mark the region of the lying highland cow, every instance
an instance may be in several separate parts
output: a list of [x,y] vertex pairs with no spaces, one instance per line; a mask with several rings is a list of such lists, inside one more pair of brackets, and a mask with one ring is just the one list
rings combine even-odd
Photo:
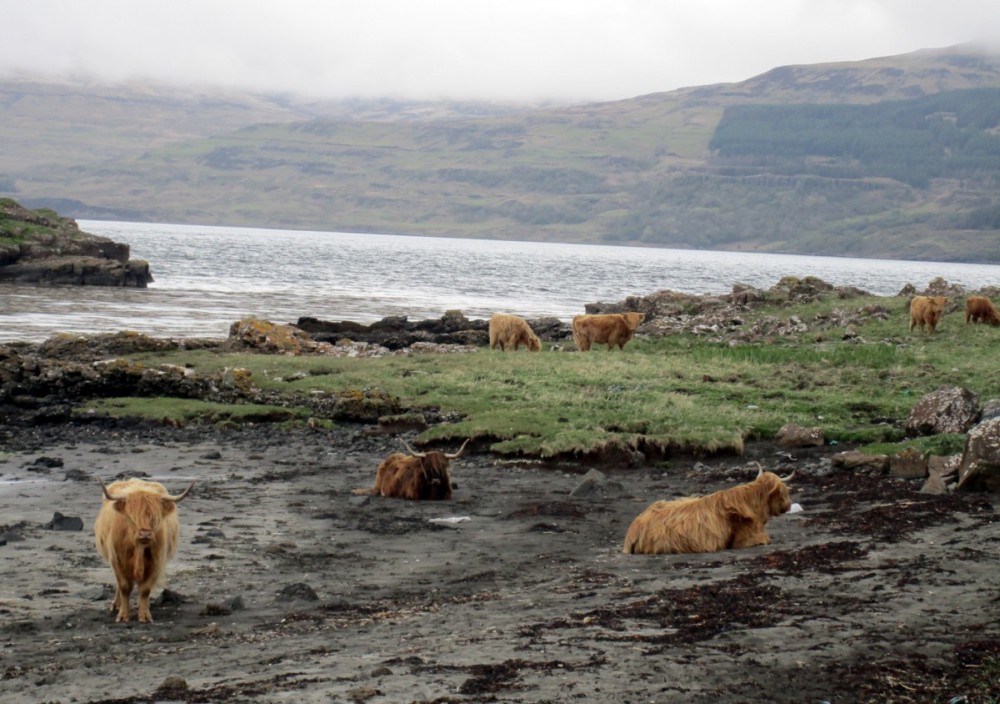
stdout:
[[639,312],[628,312],[619,314],[578,315],[572,319],[572,336],[577,348],[581,351],[589,351],[592,344],[607,344],[610,351],[616,344],[622,350],[626,343],[632,339],[635,329],[640,325],[644,318],[644,314]]
[[911,333],[917,325],[923,331],[926,325],[927,333],[934,333],[943,314],[944,308],[947,303],[947,298],[943,296],[915,296],[910,303],[910,322],[909,329]]
[[98,552],[112,568],[115,576],[116,590],[111,610],[117,610],[116,622],[127,622],[130,617],[130,595],[134,585],[138,591],[138,618],[140,622],[151,623],[150,596],[152,589],[162,581],[167,562],[174,556],[179,538],[179,524],[175,506],[189,494],[194,482],[178,496],[171,496],[160,483],[135,478],[117,481],[106,487],[100,480],[104,496],[101,509],[95,522],[95,539]]
[[702,497],[691,497],[653,503],[631,523],[624,541],[623,551],[628,554],[652,554],[709,552],[767,544],[771,542],[765,531],[765,525],[771,517],[787,512],[791,506],[789,491],[785,484],[794,474],[784,477],[761,470],[754,481]]
[[517,316],[501,313],[495,313],[489,320],[489,344],[491,351],[498,345],[502,352],[509,348],[513,351],[517,351],[519,345],[524,345],[531,351],[538,351],[542,348],[540,340],[525,320]]
[[414,500],[447,500],[451,498],[453,489],[449,469],[450,461],[458,458],[471,438],[465,441],[456,453],[448,454],[436,451],[424,452],[416,452],[401,438],[401,442],[411,454],[394,453],[384,460],[378,468],[374,486],[352,490],[355,495],[373,495]]
[[987,323],[995,327],[1000,325],[1000,313],[994,305],[988,298],[981,296],[969,296],[966,302],[965,322],[967,326],[970,320],[975,323]]

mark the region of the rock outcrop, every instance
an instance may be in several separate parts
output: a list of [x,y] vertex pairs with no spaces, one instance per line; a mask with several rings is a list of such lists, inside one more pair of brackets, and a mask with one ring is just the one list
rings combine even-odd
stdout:
[[[335,344],[346,340],[377,345],[393,350],[399,350],[423,343],[431,343],[441,345],[461,345],[484,346],[488,344],[488,319],[468,319],[460,310],[446,311],[442,318],[411,321],[405,316],[389,316],[368,325],[350,321],[325,321],[310,317],[300,317],[295,326],[306,332],[315,341]],[[570,336],[570,326],[554,317],[527,320],[534,332],[543,340],[552,342],[564,340]]]
[[75,221],[48,210],[27,210],[11,199],[0,199],[0,282],[12,282],[51,285],[91,285],[144,288],[153,280],[147,261],[130,259],[130,247],[103,237],[81,231]]

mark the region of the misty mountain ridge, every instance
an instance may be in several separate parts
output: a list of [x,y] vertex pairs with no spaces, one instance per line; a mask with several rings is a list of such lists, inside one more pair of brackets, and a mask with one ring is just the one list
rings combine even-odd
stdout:
[[0,193],[32,207],[51,207],[71,217],[245,226],[945,260],[1000,261],[1000,53],[970,44],[863,61],[780,67],[739,83],[698,86],[611,102],[561,106],[496,105],[469,101],[324,100],[205,89],[90,84],[33,78],[0,80],[0,139],[12,148],[0,151]]

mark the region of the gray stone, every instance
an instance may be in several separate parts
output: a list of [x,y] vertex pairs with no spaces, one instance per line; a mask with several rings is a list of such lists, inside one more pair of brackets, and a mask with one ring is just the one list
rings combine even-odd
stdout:
[[822,446],[825,440],[823,430],[818,427],[806,428],[793,423],[789,423],[782,427],[776,435],[776,440],[782,447],[791,448],[796,448],[818,446]]
[[1000,492],[1000,417],[978,424],[969,431],[959,470],[958,490]]
[[599,493],[607,481],[606,476],[601,471],[594,469],[590,469],[577,486],[570,492],[570,496],[577,498],[595,495]]
[[314,590],[306,583],[299,582],[288,585],[281,590],[278,596],[279,600],[284,601],[290,600],[313,601],[318,601],[318,596]]
[[59,512],[55,512],[51,521],[44,525],[45,528],[60,531],[79,531],[83,529],[83,521],[80,517],[65,516]]
[[976,394],[969,390],[961,387],[945,387],[926,395],[918,401],[909,414],[904,430],[908,436],[933,435],[944,433],[965,433],[975,424],[980,415],[980,407]]
[[851,450],[835,454],[831,458],[831,465],[835,468],[858,473],[878,476],[886,473],[889,469],[890,460],[888,455],[881,454],[875,455],[869,455],[856,450]]
[[925,454],[913,448],[907,448],[889,458],[889,465],[890,475],[894,477],[911,479],[914,478],[925,478],[928,474],[928,462]]

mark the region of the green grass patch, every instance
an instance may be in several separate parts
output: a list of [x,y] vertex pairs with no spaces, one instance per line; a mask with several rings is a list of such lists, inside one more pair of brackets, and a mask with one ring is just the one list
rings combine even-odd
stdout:
[[907,450],[916,450],[927,455],[944,456],[959,454],[963,452],[966,438],[965,434],[948,434],[911,438],[900,442],[890,443],[873,443],[859,448],[863,453],[871,455],[895,455]]
[[[787,321],[794,316],[806,323],[806,332],[757,336],[753,343],[724,342],[689,333],[636,339],[623,351],[546,351],[536,354],[506,354],[482,349],[470,354],[435,354],[373,358],[301,357],[226,353],[202,350],[134,355],[135,362],[189,365],[201,373],[214,373],[225,367],[244,367],[260,388],[292,394],[334,393],[349,389],[379,389],[400,399],[408,411],[439,410],[460,420],[432,426],[422,433],[422,440],[458,441],[476,436],[496,452],[546,457],[595,452],[611,447],[716,452],[739,451],[747,440],[771,439],[785,423],[822,427],[828,441],[886,447],[889,454],[910,445],[937,455],[961,451],[962,436],[904,440],[902,429],[911,409],[923,395],[948,384],[967,387],[983,400],[1000,397],[1000,356],[994,354],[1000,331],[986,326],[965,325],[961,310],[947,313],[936,334],[909,333],[904,300],[898,297],[842,299],[830,297],[803,305],[777,304],[745,312],[742,329],[771,320]],[[820,320],[850,320],[841,327],[820,326]]]
[[294,424],[305,422],[309,416],[308,409],[249,404],[235,405],[168,397],[145,398],[137,397],[119,397],[94,400],[75,410],[76,415],[89,415],[93,413],[118,418],[141,418],[173,425],[185,425],[197,423],[238,425],[261,422]]

